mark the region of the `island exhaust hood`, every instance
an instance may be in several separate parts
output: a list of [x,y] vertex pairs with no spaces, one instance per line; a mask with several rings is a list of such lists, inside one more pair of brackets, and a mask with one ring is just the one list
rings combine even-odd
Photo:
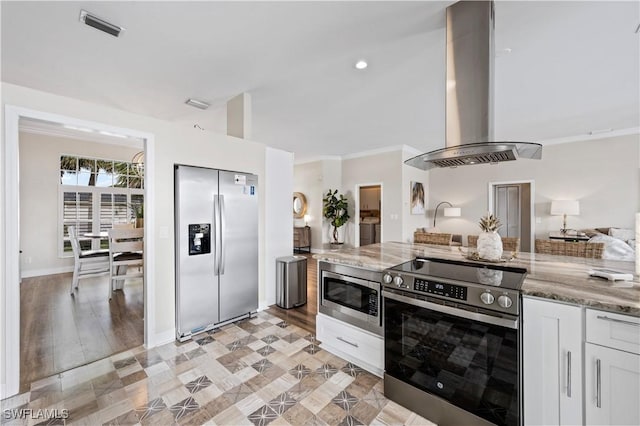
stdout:
[[405,164],[426,170],[436,167],[454,167],[466,165],[494,163],[515,160],[519,158],[541,159],[542,145],[537,143],[504,141],[496,142],[493,137],[493,73],[494,51],[494,1],[460,1],[446,8],[446,139],[445,148],[429,152],[407,160]]

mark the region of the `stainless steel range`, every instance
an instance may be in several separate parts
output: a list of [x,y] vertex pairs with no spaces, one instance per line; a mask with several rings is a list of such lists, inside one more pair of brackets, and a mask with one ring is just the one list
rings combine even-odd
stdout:
[[522,425],[522,417],[520,289],[526,273],[525,269],[428,258],[418,258],[383,271],[385,354],[385,369],[384,382],[385,396],[440,425],[479,424]]

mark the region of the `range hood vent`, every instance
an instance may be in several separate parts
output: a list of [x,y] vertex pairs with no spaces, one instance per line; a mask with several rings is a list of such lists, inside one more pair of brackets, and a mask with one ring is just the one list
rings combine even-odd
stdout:
[[405,164],[426,170],[436,167],[453,167],[511,161],[521,158],[541,159],[542,144],[527,142],[495,142],[493,135],[493,71],[494,49],[494,1],[460,1],[446,8],[446,148],[423,154],[405,161]]

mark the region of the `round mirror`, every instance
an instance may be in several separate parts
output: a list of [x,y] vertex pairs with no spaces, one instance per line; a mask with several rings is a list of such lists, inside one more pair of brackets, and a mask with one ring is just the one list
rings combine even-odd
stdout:
[[293,197],[293,213],[294,217],[299,219],[303,218],[306,212],[307,207],[306,198],[302,193],[298,192],[294,192]]

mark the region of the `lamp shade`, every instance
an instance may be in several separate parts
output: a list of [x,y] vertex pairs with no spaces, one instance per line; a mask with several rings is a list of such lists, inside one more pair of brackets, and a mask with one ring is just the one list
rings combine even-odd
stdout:
[[461,215],[461,210],[460,208],[452,207],[447,207],[449,208],[444,208],[444,216],[449,217],[460,217]]
[[550,215],[580,215],[579,202],[575,200],[555,200],[551,202]]

